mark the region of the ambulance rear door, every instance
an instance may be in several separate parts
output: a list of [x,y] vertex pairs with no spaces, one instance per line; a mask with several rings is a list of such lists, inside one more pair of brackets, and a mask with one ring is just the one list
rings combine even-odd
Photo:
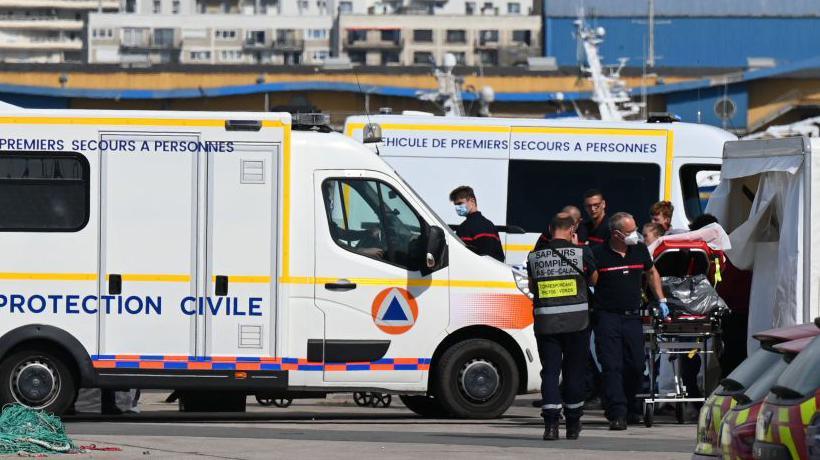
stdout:
[[184,298],[197,295],[196,275],[197,189],[198,153],[180,150],[182,144],[196,144],[201,138],[199,131],[188,129],[183,132],[153,132],[146,129],[141,131],[100,131],[101,149],[101,266],[100,289],[100,353],[104,355],[166,355],[189,356],[195,354],[195,314],[185,314],[179,307]]
[[275,349],[275,324],[276,264],[277,162],[282,151],[282,128],[265,127],[261,132],[246,133],[224,132],[218,134],[229,143],[229,147],[208,153],[207,294],[204,300],[205,344],[206,354],[210,356],[271,356]]

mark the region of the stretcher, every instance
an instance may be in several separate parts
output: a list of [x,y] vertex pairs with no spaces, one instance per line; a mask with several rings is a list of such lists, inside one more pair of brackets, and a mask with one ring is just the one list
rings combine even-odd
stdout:
[[[705,402],[705,397],[696,395],[708,395],[712,389],[708,387],[708,382],[715,381],[709,373],[709,361],[719,353],[721,329],[721,318],[727,311],[724,303],[718,302],[702,314],[691,314],[682,308],[675,308],[670,300],[671,315],[665,319],[660,319],[655,306],[648,304],[644,310],[643,323],[648,363],[648,385],[646,393],[638,396],[644,400],[644,424],[648,427],[653,425],[656,406],[662,403],[674,404],[677,423],[684,423],[684,403]],[[655,266],[664,281],[674,277],[687,280],[704,274],[714,287],[715,279],[720,279],[720,264],[723,257],[721,251],[713,250],[705,241],[664,241],[654,249],[653,256]],[[685,388],[680,362],[684,357],[691,358],[696,355],[701,357],[703,372],[699,374],[698,389]],[[658,384],[658,362],[665,358],[673,361],[674,389],[660,394]]]

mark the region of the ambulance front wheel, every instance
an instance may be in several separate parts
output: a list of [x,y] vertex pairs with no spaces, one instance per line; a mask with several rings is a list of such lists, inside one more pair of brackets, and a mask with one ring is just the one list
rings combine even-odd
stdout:
[[459,418],[486,419],[499,417],[512,405],[519,386],[519,376],[514,359],[504,347],[495,342],[485,339],[472,339],[457,343],[444,352],[438,361],[434,383],[434,394],[448,413]]
[[71,362],[69,358],[60,353],[47,349],[31,348],[15,352],[0,363],[0,406],[9,403],[18,403],[33,409],[39,409],[57,414],[61,414],[69,408],[75,399],[77,389],[75,379],[66,363]]

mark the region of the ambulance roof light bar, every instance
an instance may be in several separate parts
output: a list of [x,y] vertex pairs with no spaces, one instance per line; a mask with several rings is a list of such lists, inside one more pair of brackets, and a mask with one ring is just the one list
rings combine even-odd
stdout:
[[324,132],[328,132],[332,131],[330,127],[330,117],[328,114],[316,113],[298,113],[293,116],[293,129],[302,130],[312,130]]

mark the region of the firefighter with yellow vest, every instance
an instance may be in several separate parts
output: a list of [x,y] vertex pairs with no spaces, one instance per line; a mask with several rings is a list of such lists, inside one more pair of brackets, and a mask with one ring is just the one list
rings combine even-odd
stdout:
[[[542,413],[545,423],[544,440],[555,440],[559,438],[558,432],[559,418],[562,408],[566,422],[566,439],[577,439],[581,430],[581,419],[585,397],[584,381],[589,353],[589,297],[588,285],[594,285],[597,278],[596,266],[590,248],[572,243],[576,222],[570,214],[562,212],[553,217],[549,229],[553,238],[547,242],[540,242],[528,256],[527,263],[530,291],[533,295],[534,317],[534,327],[542,369]],[[563,393],[559,388],[559,378],[562,374],[564,380]]]

